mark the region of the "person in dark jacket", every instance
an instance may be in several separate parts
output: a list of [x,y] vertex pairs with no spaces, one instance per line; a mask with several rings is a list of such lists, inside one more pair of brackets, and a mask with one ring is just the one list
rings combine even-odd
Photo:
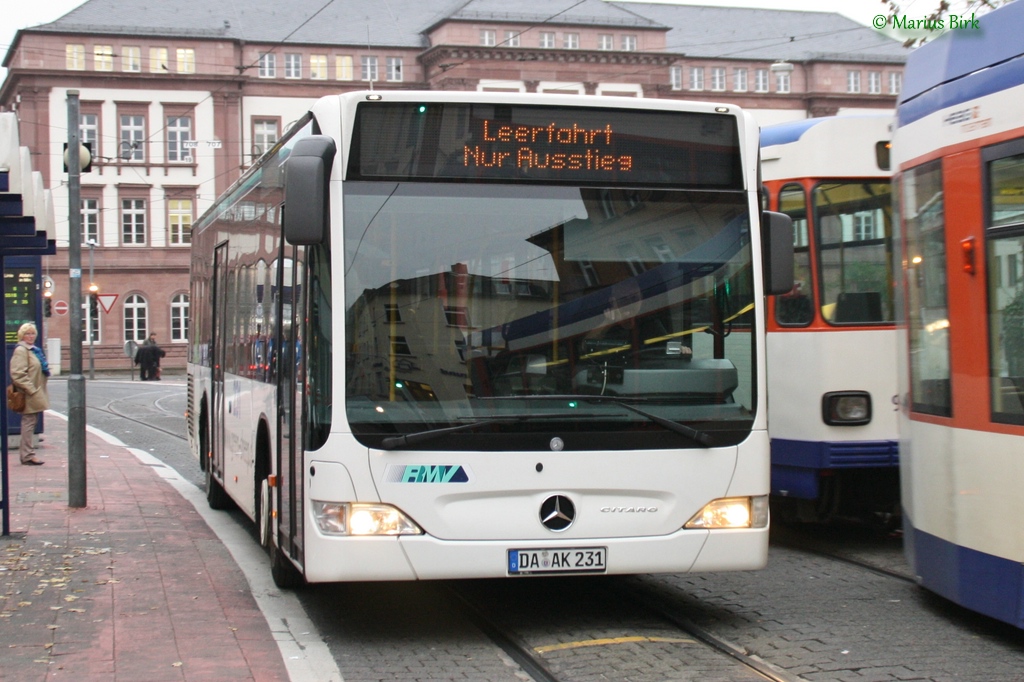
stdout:
[[160,379],[160,359],[166,356],[166,352],[157,345],[155,332],[136,351],[135,363],[140,366],[140,380],[144,381]]

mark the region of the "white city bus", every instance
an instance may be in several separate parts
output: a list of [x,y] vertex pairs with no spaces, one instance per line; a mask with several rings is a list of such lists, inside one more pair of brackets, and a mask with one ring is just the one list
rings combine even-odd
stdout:
[[792,233],[786,216],[760,213],[757,189],[758,129],[752,118],[734,106],[598,97],[406,91],[324,97],[194,225],[188,434],[206,474],[209,502],[215,509],[235,504],[257,523],[279,586],[313,582],[731,570],[763,567],[768,545],[769,446],[765,412],[763,295],[792,287]]

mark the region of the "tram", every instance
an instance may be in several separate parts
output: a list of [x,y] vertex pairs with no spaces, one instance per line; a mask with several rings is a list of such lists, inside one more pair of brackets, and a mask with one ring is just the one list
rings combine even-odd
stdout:
[[188,370],[189,438],[205,472],[212,507],[238,506],[258,524],[278,586],[314,582],[759,569],[767,561],[769,461],[764,377],[762,296],[793,286],[789,219],[759,209],[756,122],[734,106],[604,97],[398,91],[349,93],[323,98],[197,222],[193,230],[190,356]]
[[924,587],[956,603],[1024,629],[1024,429],[1024,107],[1024,42],[1024,2],[1013,2],[980,17],[980,30],[950,32],[916,50],[908,59],[893,145],[900,219],[901,302],[900,327],[904,352],[901,370],[901,465],[906,557]]
[[822,523],[843,517],[896,526],[899,516],[898,423],[896,409],[896,338],[893,295],[891,174],[889,156],[893,115],[881,113],[807,119],[763,128],[761,137],[762,177],[770,207],[791,217],[794,229],[795,283],[792,291],[768,298],[767,339],[772,506],[780,519]]

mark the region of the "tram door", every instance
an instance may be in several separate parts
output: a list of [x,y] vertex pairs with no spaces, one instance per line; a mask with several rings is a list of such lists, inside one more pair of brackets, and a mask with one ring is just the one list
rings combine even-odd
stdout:
[[210,472],[223,476],[225,437],[225,366],[228,337],[228,271],[227,267],[228,243],[225,242],[214,249],[213,297],[213,331],[211,364],[212,384],[211,437],[210,449],[212,453],[206,464]]
[[305,246],[284,246],[285,257],[281,259],[281,329],[278,395],[280,443],[277,466],[279,477],[278,522],[278,547],[301,564],[303,559],[303,498],[304,494],[303,437],[306,356],[305,349],[306,324]]

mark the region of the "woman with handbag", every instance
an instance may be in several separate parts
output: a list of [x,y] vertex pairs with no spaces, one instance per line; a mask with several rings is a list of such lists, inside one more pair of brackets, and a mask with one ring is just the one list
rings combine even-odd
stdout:
[[17,332],[18,343],[13,351],[10,368],[12,384],[17,390],[25,394],[25,408],[22,413],[20,446],[19,451],[22,465],[41,465],[44,463],[35,457],[34,436],[39,413],[49,408],[47,389],[47,378],[50,374],[48,364],[41,350],[34,345],[38,331],[33,323],[24,323]]

